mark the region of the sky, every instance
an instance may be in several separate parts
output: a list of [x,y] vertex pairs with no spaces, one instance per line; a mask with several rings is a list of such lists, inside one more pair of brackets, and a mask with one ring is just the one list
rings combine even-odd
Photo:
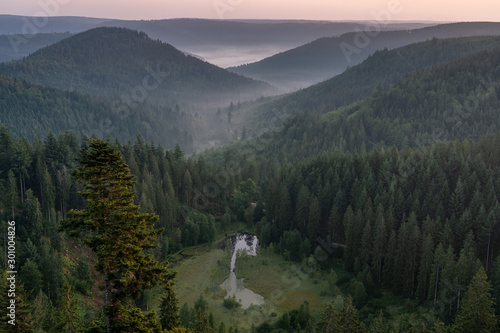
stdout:
[[107,18],[130,19],[200,18],[223,19],[296,19],[319,20],[365,20],[446,21],[495,21],[500,22],[500,1],[496,0],[359,0],[352,1],[342,0],[2,0],[0,14],[8,14],[28,16],[81,16]]

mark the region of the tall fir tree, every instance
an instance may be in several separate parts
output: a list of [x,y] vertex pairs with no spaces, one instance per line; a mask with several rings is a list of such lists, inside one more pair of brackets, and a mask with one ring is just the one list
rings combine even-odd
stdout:
[[169,283],[167,284],[164,296],[161,301],[160,308],[160,322],[162,326],[162,329],[171,330],[179,326],[179,312],[178,301],[173,291],[172,285]]
[[482,266],[472,280],[464,296],[462,304],[456,317],[453,327],[453,332],[460,333],[472,332],[485,333],[493,332],[497,327],[497,321],[494,308],[495,303],[491,294],[492,289],[490,283],[488,282],[486,272]]
[[140,331],[144,327],[155,326],[152,316],[143,316],[138,309],[130,305],[130,301],[138,298],[142,290],[147,289],[160,282],[167,283],[175,276],[167,270],[167,264],[159,264],[146,250],[155,248],[157,244],[157,237],[163,230],[152,228],[158,217],[154,214],[139,213],[139,207],[133,203],[134,195],[132,190],[134,183],[133,178],[116,147],[112,147],[104,140],[92,138],[89,144],[89,149],[82,149],[80,161],[81,166],[74,171],[74,176],[83,186],[83,190],[79,192],[86,201],[86,210],[71,210],[68,214],[68,218],[61,223],[60,230],[71,236],[81,238],[97,255],[96,269],[104,274],[106,328],[107,332]]

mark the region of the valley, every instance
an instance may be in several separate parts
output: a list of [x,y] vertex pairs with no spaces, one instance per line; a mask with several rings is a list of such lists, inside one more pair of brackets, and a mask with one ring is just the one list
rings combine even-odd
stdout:
[[[0,231],[16,221],[16,254],[14,267],[8,256],[0,256],[2,275],[16,268],[16,296],[0,293],[0,305],[16,304],[17,328],[24,332],[84,332],[206,333],[457,332],[496,332],[500,326],[500,93],[500,22],[391,21],[360,47],[361,31],[368,21],[205,19],[128,20],[62,16],[52,17],[33,35],[22,34],[23,20],[14,15],[0,15],[0,150]],[[7,233],[1,231],[0,251],[8,251]],[[0,331],[10,332],[12,326],[3,319]],[[9,287],[4,277],[0,289]]]

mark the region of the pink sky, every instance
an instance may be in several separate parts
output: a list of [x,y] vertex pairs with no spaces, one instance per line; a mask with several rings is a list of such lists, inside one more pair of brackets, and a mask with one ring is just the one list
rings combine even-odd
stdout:
[[301,19],[324,20],[377,20],[377,14],[385,13],[392,20],[466,21],[500,21],[500,1],[495,0],[358,0],[349,2],[338,0],[18,0],[4,2],[0,9],[0,14],[10,14],[30,16],[62,16],[66,15],[129,19],[154,19],[188,17],[206,18],[243,19],[253,18],[262,19]]

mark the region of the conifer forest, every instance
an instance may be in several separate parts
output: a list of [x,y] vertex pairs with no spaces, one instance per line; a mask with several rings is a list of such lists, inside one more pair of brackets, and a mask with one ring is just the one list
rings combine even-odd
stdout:
[[[50,31],[16,32],[15,16],[0,15],[0,309],[0,332],[75,333],[334,333],[338,332],[395,333],[460,333],[500,331],[500,46],[500,22],[433,23],[396,21],[379,28],[376,34],[360,22],[205,20],[184,19],[132,21],[50,16]],[[211,63],[217,54],[208,45],[224,50],[283,47],[264,59],[229,67]]]

